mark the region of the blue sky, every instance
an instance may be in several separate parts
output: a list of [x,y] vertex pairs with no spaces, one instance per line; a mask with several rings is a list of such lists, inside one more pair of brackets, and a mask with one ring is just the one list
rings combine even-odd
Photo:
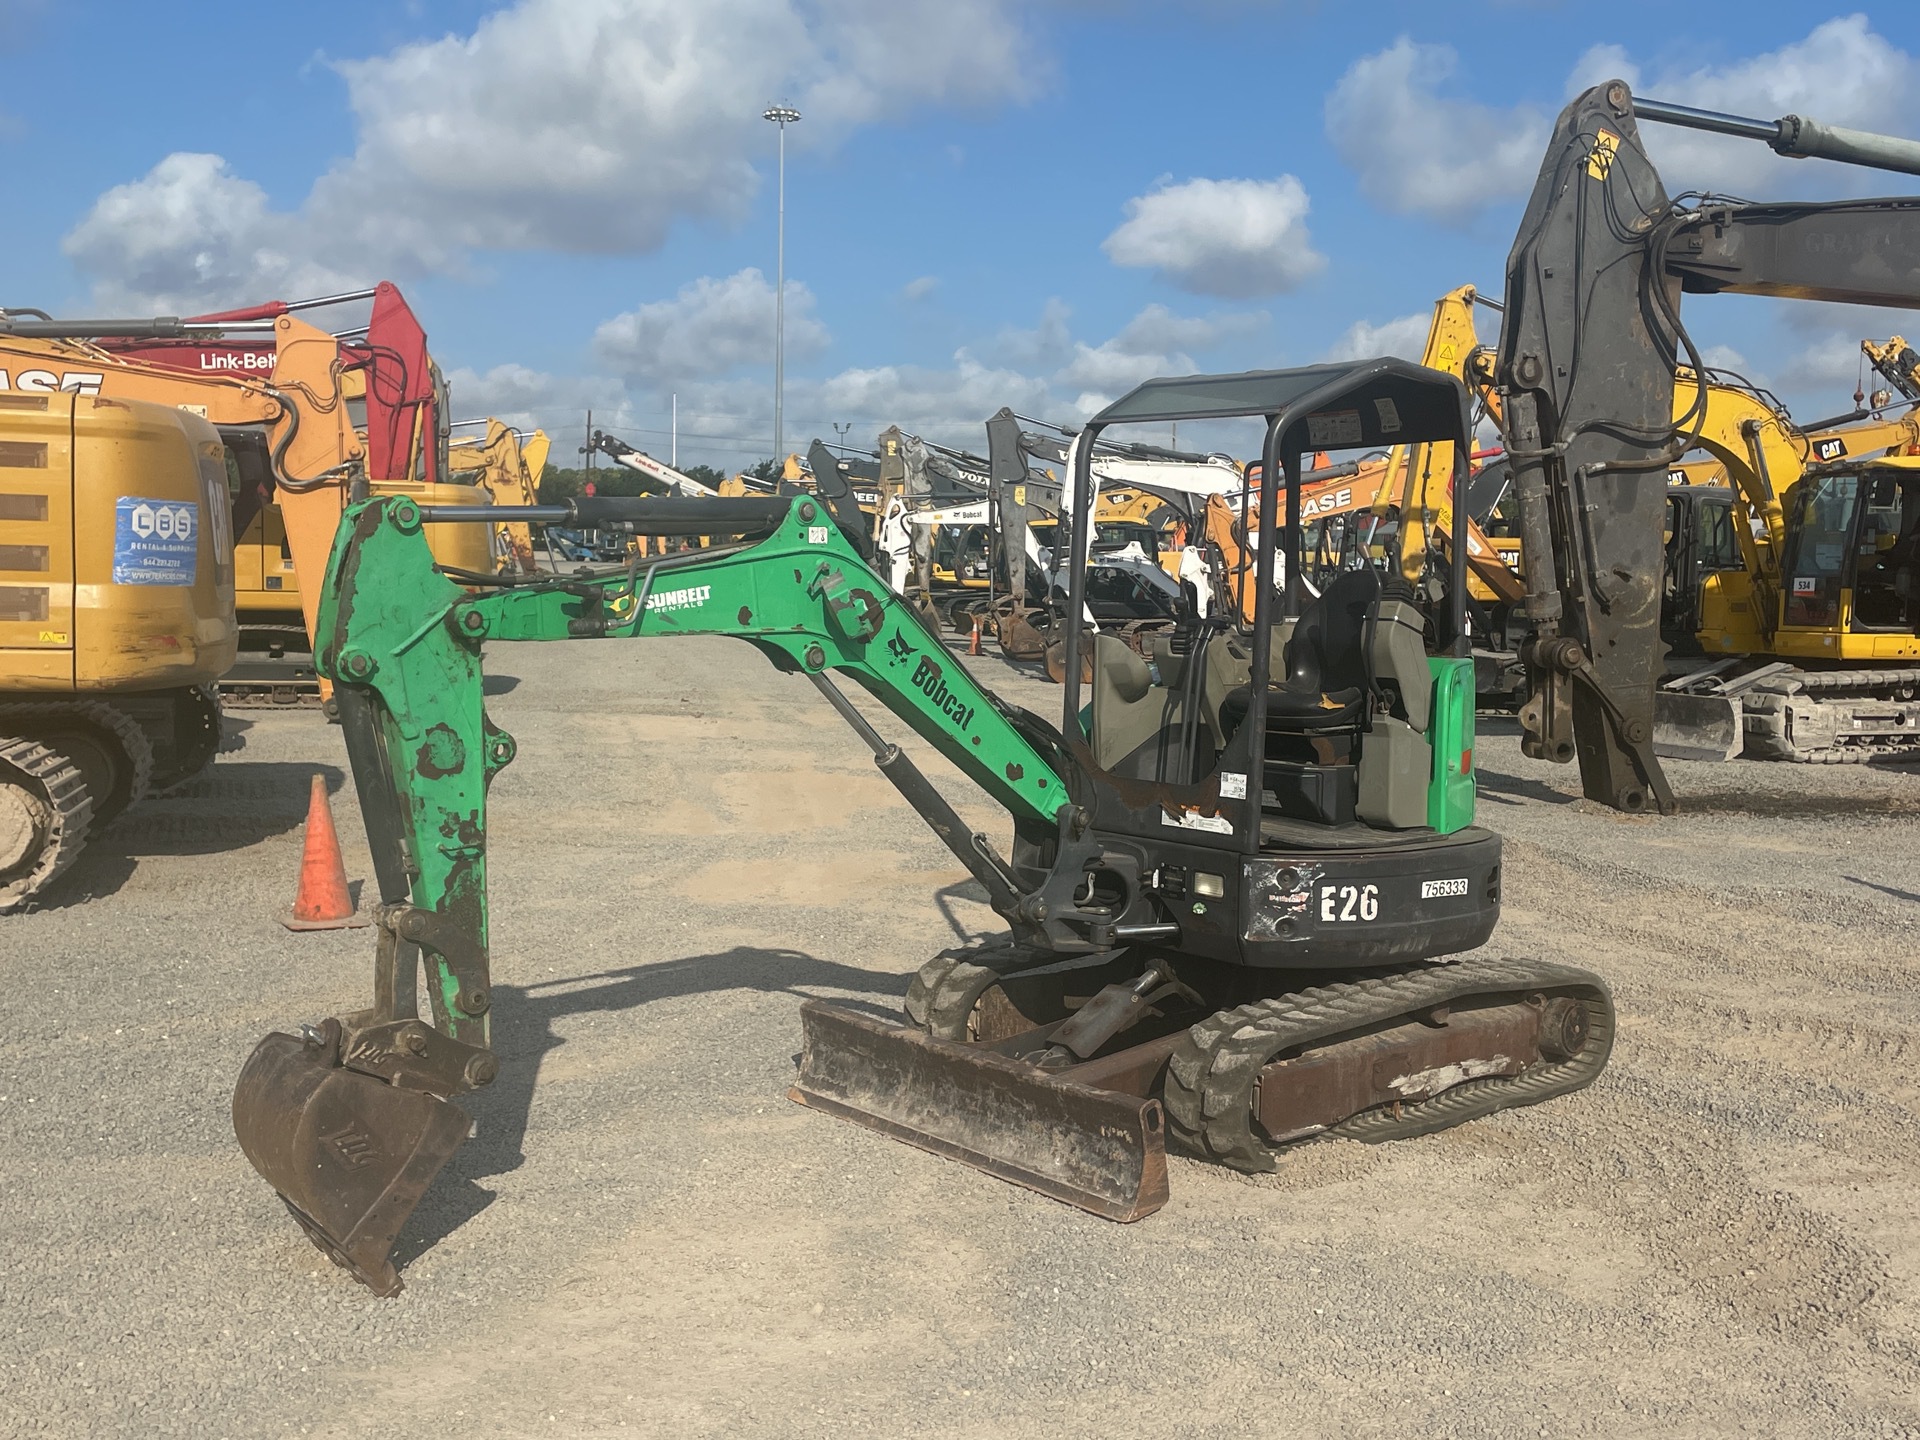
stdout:
[[[9,192],[4,303],[74,313],[189,312],[396,278],[421,313],[462,415],[492,412],[577,436],[584,408],[644,448],[665,452],[670,395],[680,396],[681,458],[734,466],[770,452],[774,129],[757,116],[776,97],[806,112],[788,141],[788,447],[841,424],[862,444],[889,423],[978,447],[981,420],[1000,404],[1069,421],[1150,373],[1273,366],[1417,345],[1433,298],[1463,281],[1493,293],[1550,118],[1579,85],[1619,72],[1648,95],[1769,117],[1796,110],[1835,123],[1920,135],[1920,63],[1902,44],[1911,5],[1382,3],[915,0],[443,0],[330,7],[0,0],[0,45],[11,80],[0,103]],[[1850,404],[1860,336],[1914,328],[1913,316],[1725,299],[1689,303],[1695,338],[1815,419]],[[1904,181],[1649,128],[1649,143],[1673,190],[1708,186],[1758,199],[1901,191]]]

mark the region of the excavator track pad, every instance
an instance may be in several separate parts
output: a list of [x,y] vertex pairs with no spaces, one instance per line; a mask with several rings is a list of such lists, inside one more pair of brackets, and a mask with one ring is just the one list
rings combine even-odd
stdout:
[[377,1295],[396,1295],[403,1285],[389,1256],[402,1228],[435,1177],[471,1131],[468,1113],[439,1096],[394,1085],[340,1065],[339,1024],[331,1020],[304,1039],[276,1031],[262,1039],[243,1068],[233,1099],[233,1125],[242,1149],[258,1173],[271,1184],[315,1245]]
[[995,1052],[878,1021],[868,1015],[810,1000],[802,1005],[803,1045],[798,1077],[788,1097],[1111,1220],[1129,1223],[1164,1206],[1169,1196],[1163,1113],[1159,1101],[1074,1083]]

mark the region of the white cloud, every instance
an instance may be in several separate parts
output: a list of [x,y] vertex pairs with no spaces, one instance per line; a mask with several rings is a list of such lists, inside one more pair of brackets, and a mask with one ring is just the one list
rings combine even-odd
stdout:
[[346,289],[358,282],[312,256],[294,218],[272,210],[263,188],[234,174],[219,155],[178,152],[167,157],[141,180],[109,189],[63,243],[67,254],[85,271],[100,278],[95,299],[106,308],[192,313],[212,305],[234,305],[282,295],[315,294]]
[[1248,298],[1293,290],[1324,268],[1326,257],[1313,249],[1305,220],[1311,203],[1303,184],[1290,174],[1272,180],[1198,179],[1167,185],[1126,202],[1127,218],[1102,244],[1115,265],[1153,269],[1169,282],[1188,292],[1232,298]]
[[1079,417],[1091,414],[1144,380],[1157,376],[1193,374],[1201,369],[1189,352],[1211,349],[1226,340],[1264,327],[1268,318],[1264,312],[1216,314],[1202,317],[1182,317],[1156,303],[1146,307],[1111,338],[1095,346],[1076,340],[1071,358],[1050,377],[1052,385],[1068,397],[1069,408]]
[[938,289],[939,281],[935,276],[928,275],[916,278],[902,287],[899,297],[909,302],[918,302],[931,296]]
[[1441,95],[1439,87],[1459,69],[1457,53],[1448,45],[1417,44],[1403,35],[1385,50],[1358,59],[1337,82],[1324,105],[1325,132],[1344,162],[1356,172],[1363,192],[1386,209],[1454,222],[1464,221],[1488,201],[1525,192],[1538,169],[1548,132],[1548,118],[1530,106],[1499,108]]
[[1266,311],[1215,312],[1204,316],[1180,316],[1158,302],[1147,305],[1110,342],[1128,354],[1150,354],[1177,351],[1205,351],[1229,339],[1249,334],[1265,327],[1269,319]]
[[[1575,64],[1568,94],[1611,77],[1625,79],[1638,94],[1678,104],[1772,120],[1794,113],[1850,128],[1910,135],[1920,128],[1920,61],[1874,31],[1866,14],[1856,14],[1824,21],[1800,41],[1719,67],[1645,69],[1620,45],[1596,46]],[[1787,160],[1777,156],[1761,143],[1649,123],[1640,127],[1642,140],[1672,192],[1696,188],[1760,199],[1875,193],[1902,187],[1885,173],[1831,163]]]
[[[1547,115],[1528,105],[1500,107],[1443,95],[1443,84],[1459,70],[1459,56],[1450,46],[1420,44],[1402,36],[1392,46],[1354,62],[1336,85],[1325,105],[1326,133],[1369,197],[1386,209],[1461,223],[1489,204],[1525,195],[1538,171],[1551,125]],[[1636,92],[1665,101],[1769,119],[1795,113],[1852,128],[1910,134],[1920,127],[1920,62],[1873,30],[1866,15],[1856,14],[1822,22],[1801,41],[1712,68],[1643,67],[1621,43],[1592,46],[1572,67],[1564,90],[1567,98],[1606,79],[1623,78]],[[1784,160],[1756,142],[1648,123],[1640,127],[1643,142],[1671,192],[1702,188],[1759,199],[1861,194],[1888,188],[1886,175],[1854,167]]]
[[1052,367],[1064,362],[1073,352],[1074,342],[1071,331],[1071,309],[1057,297],[1050,297],[1044,304],[1038,323],[1031,330],[1008,327],[1001,330],[988,348],[991,353],[1011,364],[1027,368]]
[[340,63],[357,132],[353,154],[317,180],[298,212],[272,212],[258,187],[231,174],[219,157],[168,156],[143,180],[104,195],[68,240],[69,254],[107,292],[183,295],[182,305],[239,303],[344,267],[358,276],[459,270],[475,251],[540,249],[621,254],[655,249],[680,220],[738,221],[773,153],[773,131],[759,113],[774,96],[789,96],[806,118],[788,136],[795,151],[832,148],[855,129],[931,106],[993,104],[1033,92],[1036,47],[1023,32],[1012,0],[521,0],[483,18],[469,34],[406,44],[382,56]]
[[[746,268],[720,281],[705,276],[682,287],[673,300],[648,303],[602,323],[594,333],[594,350],[600,359],[619,374],[664,383],[718,376],[746,363],[771,366],[775,347],[775,299],[773,287],[758,268]],[[828,344],[828,331],[814,313],[815,299],[806,285],[789,279],[786,286],[785,347],[789,361],[817,354]]]
[[[1005,404],[1026,415],[1080,420],[1150,375],[1193,373],[1196,354],[1253,334],[1269,322],[1264,312],[1180,316],[1161,304],[1148,306],[1099,343],[1075,338],[1066,306],[1052,300],[1033,331],[1004,332],[988,341],[989,359],[962,347],[946,365],[879,365],[851,367],[824,376],[788,375],[785,405],[786,447],[803,450],[811,437],[831,438],[834,423],[853,424],[852,443],[867,445],[882,428],[895,423],[938,442],[979,451],[984,444],[983,420]],[[449,376],[455,410],[463,417],[492,414],[521,426],[542,425],[559,438],[577,435],[589,405],[597,424],[657,453],[665,453],[671,393],[678,396],[681,459],[737,468],[772,451],[772,389],[767,372],[733,374],[622,366],[623,372],[563,377],[505,364],[482,373],[460,369]],[[701,305],[688,302],[724,289],[736,278],[690,284],[673,300],[639,308],[600,327],[621,342],[600,357],[615,363],[640,330],[663,336],[665,352],[698,339],[686,326]],[[667,313],[671,323],[645,326],[634,317]],[[555,463],[575,464],[565,442],[556,449]],[[763,350],[756,347],[748,360],[763,361]],[[642,357],[663,353],[642,347]]]
[[1709,369],[1745,374],[1749,367],[1746,357],[1734,347],[1724,344],[1710,344],[1702,347],[1702,358]]
[[1358,320],[1330,347],[1323,358],[1331,362],[1366,359],[1389,355],[1419,362],[1423,356],[1432,321],[1430,310],[1394,318],[1378,325]]

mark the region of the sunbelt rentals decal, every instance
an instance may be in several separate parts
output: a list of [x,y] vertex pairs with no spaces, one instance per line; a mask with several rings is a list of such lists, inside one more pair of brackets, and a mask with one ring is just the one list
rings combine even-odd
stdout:
[[704,605],[710,597],[711,585],[699,585],[649,594],[644,608],[652,612],[671,612],[698,608]]

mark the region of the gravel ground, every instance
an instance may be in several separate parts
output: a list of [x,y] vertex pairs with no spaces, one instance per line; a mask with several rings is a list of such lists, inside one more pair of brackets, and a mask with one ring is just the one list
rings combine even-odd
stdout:
[[[491,711],[521,742],[492,794],[498,1081],[470,1104],[478,1124],[402,1240],[406,1293],[377,1302],[312,1250],[236,1150],[226,1113],[234,1075],[259,1034],[366,1002],[370,932],[289,935],[273,917],[290,900],[309,774],[345,780],[340,736],[309,715],[243,712],[209,775],[128,818],[83,860],[48,907],[0,925],[8,1027],[0,1066],[0,1435],[359,1436],[431,1423],[469,1435],[883,1435],[1920,1435],[1919,1004],[1911,974],[1920,945],[1920,777],[1912,769],[1676,765],[1685,817],[1630,819],[1579,802],[1574,772],[1523,760],[1510,728],[1490,721],[1479,748],[1483,820],[1507,836],[1506,912],[1494,949],[1593,966],[1615,984],[1622,1028],[1613,1066],[1582,1094],[1398,1146],[1306,1145],[1259,1179],[1175,1159],[1172,1203],[1141,1225],[1116,1227],[786,1102],[803,995],[895,1007],[922,959],[994,919],[810,688],[729,641],[669,644],[494,647]],[[1013,697],[1051,713],[1056,693],[988,659],[974,664]],[[351,875],[371,873],[353,804],[335,796]],[[948,794],[998,835],[994,812],[929,757]]]

